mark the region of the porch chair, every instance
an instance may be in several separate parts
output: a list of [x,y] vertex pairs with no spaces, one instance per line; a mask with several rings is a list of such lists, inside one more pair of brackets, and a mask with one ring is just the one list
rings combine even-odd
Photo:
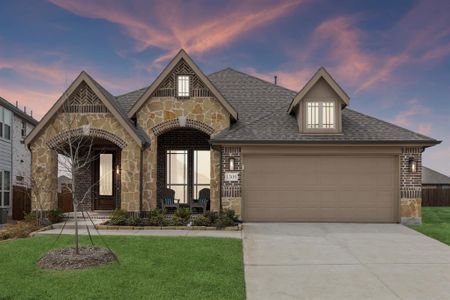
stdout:
[[202,209],[203,215],[206,211],[208,203],[210,200],[210,189],[208,188],[204,188],[199,191],[199,199],[195,201],[196,200],[192,201],[190,206],[192,213],[194,208],[198,208]]
[[163,198],[162,205],[162,209],[165,210],[168,208],[172,208],[176,209],[180,207],[179,203],[179,199],[175,199],[175,191],[171,189],[166,188],[163,192]]

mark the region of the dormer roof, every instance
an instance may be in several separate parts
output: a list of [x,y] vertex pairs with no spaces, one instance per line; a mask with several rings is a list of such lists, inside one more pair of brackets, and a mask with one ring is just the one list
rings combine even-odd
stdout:
[[332,89],[339,97],[342,101],[345,106],[349,105],[350,98],[347,94],[339,85],[328,72],[324,67],[320,67],[316,73],[313,76],[300,91],[293,99],[288,109],[288,113],[293,113],[293,110],[315,85],[322,78]]

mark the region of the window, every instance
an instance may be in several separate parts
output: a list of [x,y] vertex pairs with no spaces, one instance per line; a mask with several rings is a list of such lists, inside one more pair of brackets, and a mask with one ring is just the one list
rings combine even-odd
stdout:
[[167,160],[167,179],[166,177],[167,188],[171,189],[175,191],[175,198],[180,200],[180,203],[188,203],[188,150],[167,150],[166,154]]
[[335,102],[307,102],[307,129],[331,129],[335,128]]
[[2,107],[0,107],[0,137],[10,140],[11,138],[11,128],[12,116],[11,111],[8,110]]
[[100,154],[100,169],[99,188],[99,192],[100,196],[112,196],[113,194],[113,154]]
[[10,181],[11,181],[10,176],[10,171],[0,171],[0,198],[1,196],[0,202],[0,206],[5,207],[9,207],[10,205],[10,190],[11,186]]
[[180,75],[179,77],[178,75],[177,86],[177,93],[178,97],[189,97],[190,93],[189,92],[190,89],[189,84],[190,83],[189,76],[185,75]]
[[199,191],[205,188],[210,188],[210,150],[195,150],[194,153],[194,199],[199,199]]
[[26,137],[27,133],[27,128],[26,124],[27,125],[26,121],[22,120],[21,125],[21,133],[22,137]]

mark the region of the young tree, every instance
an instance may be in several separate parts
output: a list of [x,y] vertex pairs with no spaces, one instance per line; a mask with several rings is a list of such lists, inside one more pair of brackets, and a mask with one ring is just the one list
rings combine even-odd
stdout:
[[55,148],[58,154],[64,158],[58,161],[58,167],[59,171],[71,177],[71,184],[67,187],[72,196],[75,227],[75,242],[76,254],[80,254],[79,253],[78,212],[82,212],[81,205],[86,202],[91,194],[92,189],[97,183],[91,184],[88,187],[80,185],[81,177],[88,169],[89,171],[92,164],[98,157],[93,148],[94,144],[94,138],[90,134],[90,125],[86,125],[78,126],[78,122],[76,114],[67,113],[63,113],[62,116],[66,134],[64,138]]

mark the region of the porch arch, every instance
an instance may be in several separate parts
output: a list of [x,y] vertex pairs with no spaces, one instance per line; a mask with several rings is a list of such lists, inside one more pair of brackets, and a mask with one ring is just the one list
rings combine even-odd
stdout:
[[89,136],[89,137],[100,138],[108,141],[116,145],[122,149],[126,147],[127,143],[121,138],[116,135],[105,130],[104,129],[92,128],[88,126],[84,126],[78,128],[67,130],[57,135],[50,139],[47,143],[48,147],[54,150],[62,143],[66,142],[70,137]]
[[177,117],[179,118],[169,120],[161,123],[152,128],[153,133],[158,136],[168,131],[179,128],[190,128],[198,130],[210,136],[215,132],[214,128],[202,122],[191,119],[181,117]]

